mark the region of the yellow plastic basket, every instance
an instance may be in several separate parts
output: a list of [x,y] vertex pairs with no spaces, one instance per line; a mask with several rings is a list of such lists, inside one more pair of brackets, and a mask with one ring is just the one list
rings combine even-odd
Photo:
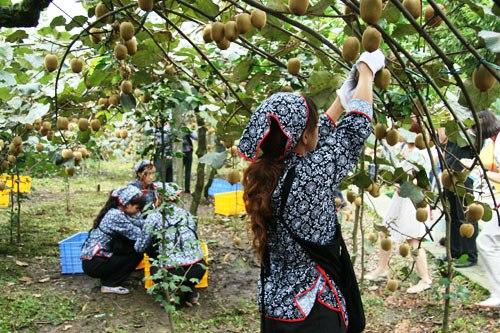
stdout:
[[9,206],[9,202],[10,192],[7,190],[2,190],[4,191],[0,191],[0,208],[5,208]]
[[[195,288],[200,289],[209,287],[208,286],[208,267],[206,267],[206,269],[205,273],[202,278],[199,282],[195,287]],[[209,264],[208,263],[208,254],[209,256],[208,248],[207,244],[202,240],[201,242],[200,240],[201,245],[204,255],[205,263]]]
[[245,213],[245,207],[243,199],[243,193],[242,189],[237,191],[218,193],[214,195],[215,202],[214,207],[214,212],[217,214],[226,215],[224,216],[235,215]]
[[27,176],[23,176],[11,175],[3,174],[0,176],[0,180],[4,182],[14,193],[18,193],[18,185],[19,187],[19,192],[22,193],[29,193],[31,189],[32,179],[31,177]]

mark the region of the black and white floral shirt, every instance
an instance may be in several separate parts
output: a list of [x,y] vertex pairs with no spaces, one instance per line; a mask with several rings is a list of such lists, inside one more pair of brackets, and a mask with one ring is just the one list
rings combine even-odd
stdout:
[[81,256],[82,259],[91,259],[95,256],[110,257],[113,255],[111,248],[111,242],[114,235],[121,235],[135,242],[133,247],[137,253],[144,252],[152,242],[152,236],[151,229],[161,223],[161,214],[156,212],[149,214],[144,221],[139,213],[135,216],[129,216],[120,209],[114,208],[107,212],[101,221],[99,227],[91,230],[89,236],[82,247]]
[[[287,172],[294,166],[296,173],[284,211],[283,221],[288,224],[297,237],[322,245],[332,242],[335,234],[336,212],[334,204],[334,190],[340,182],[354,167],[364,143],[372,129],[371,124],[372,108],[370,103],[354,98],[348,105],[347,113],[337,126],[326,114],[320,116],[318,149],[303,156],[292,154],[286,158],[286,168],[272,196],[272,205],[276,216],[279,211],[283,183]],[[270,275],[264,279],[265,288],[264,311],[266,317],[287,322],[302,321],[308,316],[316,300],[332,310],[338,312],[347,324],[347,317],[344,298],[332,278],[314,262],[309,257],[281,224],[277,218],[278,223],[275,230],[269,230],[268,241],[270,260]],[[259,296],[261,290],[259,282]]]

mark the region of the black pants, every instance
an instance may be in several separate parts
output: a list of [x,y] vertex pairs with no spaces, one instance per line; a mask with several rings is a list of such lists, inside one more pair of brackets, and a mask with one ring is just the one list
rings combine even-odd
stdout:
[[[191,279],[201,280],[206,270],[206,263],[202,262],[201,264],[197,263],[190,266],[183,266],[175,268],[169,269],[168,270],[171,274],[185,277],[182,283],[182,285],[190,288],[190,291],[180,292],[180,303],[182,304],[191,299],[197,293],[195,287],[196,283],[192,282]],[[157,269],[156,267],[151,267],[151,274],[155,274]]]
[[183,160],[184,174],[184,189],[186,193],[190,193],[191,173],[193,157],[193,153],[192,151],[190,152],[184,152]]
[[115,254],[108,258],[96,256],[89,260],[82,260],[82,265],[84,273],[93,278],[100,278],[102,286],[113,287],[120,286],[135,269],[143,257],[142,253],[133,252],[125,255],[117,255]]
[[316,302],[311,311],[305,320],[300,322],[285,322],[269,319],[265,319],[265,327],[263,333],[344,333],[345,331],[340,314],[329,309],[317,301]]
[[163,177],[162,172],[164,173],[165,181],[168,182],[173,182],[173,166],[172,159],[171,159],[156,157],[155,160],[155,167],[157,171],[160,175],[159,180],[163,180],[162,175]]
[[[464,198],[459,196],[454,192],[445,190],[445,193],[450,205],[450,215],[451,221],[450,240],[451,254],[453,258],[460,258],[463,254],[468,254],[468,260],[474,263],[477,262],[478,253],[476,243],[476,239],[479,233],[477,222],[472,222],[466,221],[465,215],[463,207]],[[459,231],[461,224],[466,222],[474,225],[475,230],[473,235],[471,238],[461,237]],[[465,183],[465,187],[471,188],[472,185],[469,179]]]

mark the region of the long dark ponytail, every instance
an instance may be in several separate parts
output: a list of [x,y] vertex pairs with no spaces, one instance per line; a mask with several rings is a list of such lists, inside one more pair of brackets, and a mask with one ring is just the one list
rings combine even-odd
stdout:
[[[271,205],[271,197],[284,170],[284,161],[283,156],[287,141],[287,138],[274,118],[271,118],[270,129],[269,133],[260,146],[261,154],[257,161],[251,163],[245,171],[243,176],[244,196],[243,195],[247,213],[250,217],[250,228],[253,234],[253,248],[262,260],[265,249],[265,245],[267,241],[267,233],[266,222],[273,217],[273,211]],[[316,129],[318,121],[318,115],[316,107],[313,101],[307,97],[304,97],[307,103],[309,110],[309,115],[304,132],[311,132]]]

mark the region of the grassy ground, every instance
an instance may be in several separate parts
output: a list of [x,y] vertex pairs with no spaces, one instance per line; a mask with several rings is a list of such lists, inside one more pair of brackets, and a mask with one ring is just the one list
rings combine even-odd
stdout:
[[[142,288],[139,273],[129,281],[133,293],[125,296],[100,295],[96,281],[83,275],[60,276],[57,242],[76,232],[89,229],[97,212],[105,201],[110,190],[130,180],[132,162],[120,161],[89,165],[83,174],[71,179],[69,203],[70,211],[66,211],[66,182],[60,178],[34,179],[31,195],[22,203],[21,224],[21,243],[15,246],[9,243],[9,216],[7,210],[0,210],[0,321],[0,332],[168,332],[168,317],[159,305]],[[201,307],[184,309],[173,314],[172,318],[176,332],[231,332],[252,333],[258,331],[258,314],[255,304],[255,287],[259,270],[248,243],[244,217],[225,218],[213,216],[211,205],[203,205],[199,211],[201,235],[208,242],[211,253],[209,288],[201,293]],[[366,332],[438,332],[442,318],[442,289],[438,285],[432,290],[417,296],[408,296],[403,292],[416,277],[412,276],[396,293],[386,292],[384,282],[363,285],[363,289],[368,325]],[[493,332],[500,330],[498,313],[475,309],[472,304],[486,296],[485,291],[459,276],[454,279],[454,296],[463,295],[463,299],[454,298],[452,302],[451,332]],[[349,238],[352,222],[345,221],[345,238]],[[402,267],[408,264],[409,260],[398,259],[394,267]],[[366,262],[367,270],[374,265],[373,257],[368,256]],[[434,280],[439,281],[439,275],[433,265]],[[367,246],[367,254],[374,252],[375,246]],[[366,225],[376,217],[367,215]],[[243,239],[240,245],[236,238]]]

